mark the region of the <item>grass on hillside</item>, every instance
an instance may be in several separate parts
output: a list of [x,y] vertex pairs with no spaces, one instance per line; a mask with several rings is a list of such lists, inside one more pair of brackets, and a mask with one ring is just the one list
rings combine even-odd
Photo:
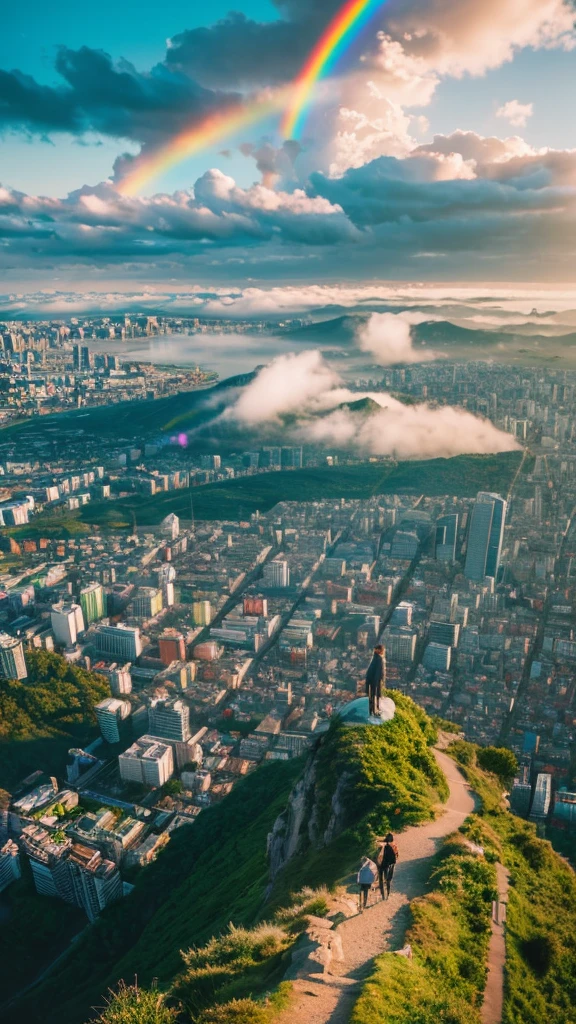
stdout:
[[494,832],[500,845],[502,863],[511,871],[506,933],[507,964],[503,1024],[574,1024],[576,1000],[576,873],[554,851],[550,843],[537,837],[536,826],[503,810],[501,783],[479,768],[473,745],[458,743],[451,749],[472,786],[481,795],[483,806],[483,824]]
[[333,498],[366,499],[380,494],[411,493],[431,495],[448,494],[473,497],[479,490],[488,489],[506,493],[520,462],[521,452],[508,452],[495,455],[469,456],[398,463],[370,463],[272,472],[158,494],[150,498],[137,495],[119,500],[103,500],[90,503],[74,513],[68,512],[60,518],[56,513],[40,514],[29,524],[9,531],[16,539],[34,536],[70,536],[90,525],[110,530],[133,529],[137,526],[156,526],[169,512],[189,520],[192,500],[196,519],[248,519],[255,510],[265,512],[281,501],[310,501]]
[[194,824],[178,830],[155,862],[138,875],[132,894],[107,910],[71,950],[70,954],[32,994],[17,1004],[7,1017],[7,1024],[76,1024],[89,1018],[91,1007],[102,1005],[103,995],[123,978],[130,984],[135,977],[146,988],[156,977],[163,988],[182,968],[180,950],[204,944],[227,928],[231,922],[247,927],[255,924],[260,913],[268,878],[266,855],[266,838],[282,808],[302,767],[300,760],[268,763],[248,778],[240,780],[225,800],[202,813]]
[[[345,727],[336,723],[320,742],[316,792],[319,836],[330,813],[331,796],[341,779],[349,782],[338,790],[344,817],[339,826],[343,833],[322,849],[306,848],[277,877],[271,901],[264,901],[268,884],[267,837],[280,813],[285,810],[290,792],[303,768],[301,761],[271,762],[240,782],[223,802],[203,812],[192,826],[179,829],[154,864],[139,874],[133,894],[107,910],[30,1000],[15,1008],[14,1024],[24,1019],[31,1024],[78,1024],[121,978],[129,984],[135,976],[146,988],[156,977],[161,989],[168,987],[183,968],[179,950],[205,946],[233,925],[251,929],[264,920],[278,923],[290,934],[298,929],[302,914],[293,895],[307,886],[331,885],[347,874],[381,831],[393,824],[395,829],[434,816],[434,806],[447,794],[446,783],[429,748],[436,734],[426,715],[408,698],[396,693],[397,713],[394,721],[373,727]],[[271,981],[265,974],[274,965],[269,962],[242,978],[230,979],[227,997],[245,1000],[255,988]]]
[[[440,851],[430,878],[431,892],[411,903],[411,923],[405,939],[412,946],[413,960],[388,952],[378,958],[372,975],[366,984],[352,1014],[351,1024],[437,1024],[441,1021],[451,1024],[480,1024],[480,1008],[487,975],[486,963],[490,932],[491,911],[496,879],[492,858],[479,856],[470,850],[463,836],[457,834],[447,840]],[[477,841],[478,827],[474,825],[474,834]]]
[[432,819],[437,806],[448,798],[448,786],[430,748],[436,737],[436,732],[427,715],[409,698],[393,690],[392,695],[396,705],[396,717],[381,727],[346,727],[336,718],[318,752],[314,808],[315,832],[322,836],[329,827],[334,812],[333,797],[336,792],[345,826],[327,845],[312,846],[304,839],[297,854],[286,866],[275,881],[271,899],[275,906],[289,900],[289,894],[304,884],[313,886],[334,885],[356,867],[362,855],[374,850],[376,838],[391,829],[396,832],[416,823]]

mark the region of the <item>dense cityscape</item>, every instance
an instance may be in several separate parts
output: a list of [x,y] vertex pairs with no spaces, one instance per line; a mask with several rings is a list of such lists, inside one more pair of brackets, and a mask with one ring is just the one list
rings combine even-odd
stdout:
[[[576,460],[573,454],[576,375],[566,371],[441,362],[386,370],[351,383],[352,389],[392,390],[410,400],[458,404],[489,419],[520,442],[499,494],[488,479],[474,496],[459,485],[456,493],[375,493],[363,499],[283,500],[244,519],[195,518],[194,503],[205,485],[313,468],[364,465],[354,453],[310,446],[271,445],[239,452],[196,449],[176,435],[122,442],[113,434],[95,444],[75,428],[51,440],[46,405],[54,371],[37,381],[38,334],[24,331],[4,336],[4,393],[11,404],[15,385],[29,396],[18,409],[34,413],[30,432],[0,439],[3,537],[0,656],[3,677],[21,688],[39,683],[44,658],[60,657],[66,671],[84,671],[98,681],[98,699],[85,712],[83,745],[58,743],[56,760],[19,766],[15,744],[11,792],[4,792],[1,819],[0,887],[21,876],[23,857],[29,862],[36,891],[81,907],[90,920],[131,889],[134,872],[152,862],[176,829],[193,827],[199,812],[225,798],[237,781],[266,760],[287,760],[306,752],[344,704],[363,692],[366,666],[375,642],[384,644],[387,687],[408,695],[429,713],[454,723],[467,740],[484,745],[509,745],[522,767],[510,795],[512,807],[569,846],[576,816],[574,727]],[[139,402],[160,394],[207,386],[204,373],[126,366],[113,356],[92,357],[89,345],[61,345],[79,330],[42,327],[76,405],[104,380],[123,379],[118,398]],[[111,503],[133,493],[151,498],[182,491],[186,515],[169,512],[156,526],[134,523],[131,532],[78,524],[74,533],[66,516],[94,501]],[[63,372],[71,359],[76,376]]]

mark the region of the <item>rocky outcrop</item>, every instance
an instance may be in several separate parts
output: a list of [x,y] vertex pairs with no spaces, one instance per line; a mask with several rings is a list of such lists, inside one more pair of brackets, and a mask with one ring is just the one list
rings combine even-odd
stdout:
[[308,831],[304,823],[309,823],[313,816],[314,792],[316,780],[316,762],[313,756],[309,761],[301,778],[292,791],[286,809],[275,821],[272,831],[268,836],[267,853],[270,869],[270,878],[272,883],[277,874],[298,850]]

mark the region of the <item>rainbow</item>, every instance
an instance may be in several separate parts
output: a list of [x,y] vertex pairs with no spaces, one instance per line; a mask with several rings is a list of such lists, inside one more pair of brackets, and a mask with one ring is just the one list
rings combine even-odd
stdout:
[[[191,156],[273,113],[285,109],[282,121],[282,133],[285,138],[296,139],[300,136],[312,101],[316,82],[329,73],[348,47],[386,0],[346,0],[315,46],[298,76],[288,87],[265,96],[238,103],[226,109],[210,114],[192,128],[186,129],[150,155],[135,160],[133,169],[128,171],[117,187],[119,192],[128,197],[134,197],[152,180]],[[287,97],[291,100],[286,108]]]
[[254,99],[248,103],[240,104],[210,114],[192,128],[187,129],[172,138],[168,144],[158,149],[149,156],[136,159],[134,168],[128,171],[117,187],[121,194],[128,197],[134,197],[152,180],[184,160],[205,148],[283,108],[286,101],[286,90],[280,90],[272,94],[267,94],[264,98]]
[[293,92],[290,104],[282,119],[282,133],[285,138],[298,139],[301,134],[306,120],[308,108],[312,104],[314,87],[317,81],[330,72],[350,44],[358,35],[386,0],[346,0],[313,49],[300,73],[292,85]]

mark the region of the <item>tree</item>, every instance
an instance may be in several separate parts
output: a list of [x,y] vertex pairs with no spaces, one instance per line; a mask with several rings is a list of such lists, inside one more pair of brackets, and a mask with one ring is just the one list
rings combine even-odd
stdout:
[[518,762],[514,752],[506,748],[499,748],[492,746],[483,748],[479,748],[477,752],[477,762],[482,769],[497,776],[502,783],[508,784],[512,781],[518,770]]

